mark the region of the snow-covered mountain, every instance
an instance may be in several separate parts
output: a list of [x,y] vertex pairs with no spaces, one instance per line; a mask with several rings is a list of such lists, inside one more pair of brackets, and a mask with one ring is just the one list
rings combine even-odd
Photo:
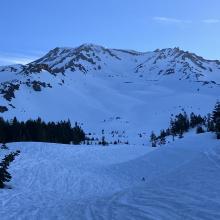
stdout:
[[69,119],[73,122],[77,121],[81,123],[88,136],[98,140],[104,136],[108,142],[118,141],[116,146],[111,144],[107,147],[91,145],[83,145],[75,147],[70,145],[19,142],[7,144],[10,149],[0,149],[0,160],[11,151],[21,150],[21,153],[9,167],[13,179],[6,186],[12,189],[2,189],[0,199],[0,215],[3,220],[16,219],[175,219],[220,219],[219,184],[220,153],[218,141],[213,133],[197,134],[193,128],[180,139],[168,137],[165,145],[156,148],[152,148],[148,139],[151,131],[157,132],[168,127],[171,115],[179,113],[184,110],[188,113],[206,114],[212,111],[216,100],[220,98],[220,61],[206,60],[194,54],[176,48],[144,53],[128,50],[107,49],[96,45],[86,44],[76,48],[56,48],[52,50],[43,57],[27,65],[16,65],[0,67],[0,108],[1,116],[9,119],[15,116],[19,119],[25,119],[41,117],[44,121]]
[[[112,129],[131,130],[139,128],[139,132],[145,131],[149,128],[154,129],[167,124],[170,114],[178,112],[184,109],[189,112],[193,111],[205,114],[211,110],[220,93],[220,61],[207,60],[192,53],[183,51],[178,48],[157,50],[144,53],[128,50],[108,49],[101,46],[90,44],[84,44],[75,48],[55,48],[41,58],[26,65],[16,65],[0,67],[0,111],[3,117],[9,118],[16,116],[20,119],[42,117],[46,120],[57,120],[69,118],[73,121],[80,121],[90,130],[95,128],[102,129]],[[159,115],[165,117],[157,117]]]
[[99,71],[105,71],[114,68],[118,71],[120,66],[124,71],[128,69],[134,73],[148,73],[148,77],[152,76],[176,74],[178,73],[180,78],[187,79],[203,80],[208,77],[209,73],[213,73],[210,77],[220,70],[220,61],[216,60],[207,60],[195,54],[181,50],[178,48],[171,48],[159,50],[159,49],[152,52],[143,53],[130,50],[126,50],[108,49],[101,46],[90,44],[84,44],[75,48],[60,48],[58,47],[48,52],[45,56],[29,64],[25,65],[8,66],[1,68],[1,71],[18,72],[26,74],[39,73],[42,71],[46,71],[52,74],[56,75],[61,73],[64,74],[68,71],[75,72],[76,70],[85,74],[90,72]]

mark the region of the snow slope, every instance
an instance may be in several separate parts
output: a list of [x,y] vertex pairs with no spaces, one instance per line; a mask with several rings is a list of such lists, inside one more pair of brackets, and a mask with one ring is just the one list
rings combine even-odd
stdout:
[[[12,189],[0,190],[0,214],[2,220],[22,219],[54,219],[151,219],[173,219],[177,220],[188,219],[198,220],[205,219],[220,219],[220,189],[219,185],[220,179],[219,171],[220,167],[220,155],[219,144],[214,135],[209,133],[198,135],[191,132],[183,138],[159,148],[152,148],[137,146],[110,146],[106,147],[84,146],[77,146],[36,143],[13,143],[9,145],[10,150],[22,150],[20,154],[9,168],[13,178],[9,184]],[[1,157],[9,151],[0,150]]]
[[[187,134],[184,138],[155,149],[149,148],[148,137],[152,130],[157,132],[161,129],[168,127],[171,114],[177,114],[184,110],[188,113],[192,112],[203,115],[211,112],[216,101],[220,96],[220,61],[210,61],[191,53],[183,51],[177,48],[158,50],[151,52],[143,53],[127,50],[108,49],[97,45],[86,44],[75,48],[56,48],[41,58],[29,64],[12,66],[0,67],[0,116],[9,119],[15,116],[21,120],[40,117],[47,121],[54,121],[68,119],[80,122],[84,130],[95,138],[105,137],[108,142],[115,141],[129,142],[129,145],[122,145],[103,147],[91,146],[70,146],[40,143],[10,143],[10,150],[21,150],[21,153],[12,164],[10,168],[13,178],[9,185],[13,188],[0,190],[0,215],[2,220],[23,219],[47,219],[157,219],[194,219],[220,219],[220,189],[219,184],[220,152],[218,148],[219,144],[212,134],[197,135],[192,133]],[[0,159],[9,151],[0,149]]]
[[[55,48],[43,57],[27,65],[0,67],[0,112],[0,116],[10,119],[15,116],[19,119],[23,120],[40,117],[47,121],[69,119],[73,122],[77,121],[83,124],[83,128],[88,132],[93,132],[95,136],[102,137],[101,131],[105,129],[105,135],[109,141],[121,140],[128,141],[133,144],[142,144],[147,141],[140,139],[138,134],[148,134],[153,130],[157,130],[168,127],[171,114],[179,113],[183,109],[189,113],[193,112],[202,114],[206,114],[211,111],[220,93],[220,61],[206,60],[194,54],[175,48],[171,48],[144,53],[127,50],[108,49],[97,45],[85,44],[75,48]],[[120,135],[111,135],[115,131]]]

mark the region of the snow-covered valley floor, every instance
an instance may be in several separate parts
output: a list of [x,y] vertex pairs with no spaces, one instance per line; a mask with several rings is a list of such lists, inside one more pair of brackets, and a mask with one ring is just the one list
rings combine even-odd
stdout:
[[[78,146],[36,143],[9,143],[10,151],[21,150],[20,154],[11,165],[9,170],[12,175],[12,180],[8,185],[13,189],[0,189],[0,220],[28,219],[26,220],[84,219],[166,219],[170,220],[187,219],[220,219],[220,150],[219,143],[211,133],[200,134],[188,133],[184,138],[157,148],[127,145],[108,146],[104,147],[96,146]],[[0,150],[0,158],[7,154],[9,150]]]

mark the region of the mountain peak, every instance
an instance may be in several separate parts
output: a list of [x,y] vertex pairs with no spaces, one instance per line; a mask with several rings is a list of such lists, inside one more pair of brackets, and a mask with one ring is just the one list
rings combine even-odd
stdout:
[[[82,75],[88,74],[97,80],[91,82],[100,82],[98,78],[109,83],[122,82],[153,82],[158,81],[158,83],[169,82],[174,84],[178,84],[179,80],[184,80],[186,83],[193,82],[215,87],[220,83],[220,61],[210,61],[187,51],[184,51],[177,47],[171,48],[159,49],[153,52],[141,53],[129,50],[109,49],[98,45],[90,44],[83,44],[75,48],[67,47],[57,47],[48,52],[45,56],[33,62],[26,65],[20,65],[0,67],[0,71],[2,78],[0,85],[0,92],[5,101],[11,102],[16,97],[16,93],[24,87],[38,92],[44,89],[50,89],[58,86],[72,85],[75,75],[80,78],[87,79],[89,84],[91,77],[86,78]],[[7,106],[8,110],[10,108],[8,104]]]
[[129,72],[138,73],[147,77],[157,78],[166,75],[174,75],[179,78],[184,79],[189,79],[198,80],[209,73],[219,73],[220,67],[220,61],[215,61],[207,60],[202,57],[188,51],[184,51],[178,47],[161,49],[158,49],[152,52],[142,53],[130,50],[113,49],[109,49],[102,46],[90,43],[86,43],[76,47],[57,47],[51,50],[43,57],[33,62],[26,65],[15,67],[8,66],[0,69],[1,72],[5,71],[12,72],[21,72],[27,75],[34,73],[39,73],[43,71],[46,71],[54,75],[59,74],[63,74],[67,71],[74,72],[88,73],[92,72],[101,71],[104,73],[113,70],[119,72]]
[[49,51],[48,53],[57,53],[55,54],[59,55],[59,53],[76,52],[82,51],[85,50],[85,51],[92,50],[102,50],[106,48],[104,47],[103,46],[90,43],[84,43],[79,46],[75,47],[57,47]]

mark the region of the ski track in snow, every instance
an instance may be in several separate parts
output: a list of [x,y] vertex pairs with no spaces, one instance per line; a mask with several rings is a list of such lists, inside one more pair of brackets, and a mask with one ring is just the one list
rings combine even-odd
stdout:
[[[217,140],[210,134],[197,135],[190,133],[183,138],[159,148],[154,149],[146,147],[128,146],[110,146],[106,147],[86,146],[72,146],[36,143],[13,143],[9,145],[10,150],[20,149],[21,153],[11,165],[10,169],[13,179],[8,185],[13,188],[0,190],[0,215],[2,220],[63,219],[92,219],[96,220],[109,219],[137,219],[168,220],[173,219],[177,220],[187,219],[192,220],[205,219],[209,220],[220,219],[220,174],[220,152]],[[9,152],[1,149],[0,157]],[[144,176],[146,181],[141,181]]]

